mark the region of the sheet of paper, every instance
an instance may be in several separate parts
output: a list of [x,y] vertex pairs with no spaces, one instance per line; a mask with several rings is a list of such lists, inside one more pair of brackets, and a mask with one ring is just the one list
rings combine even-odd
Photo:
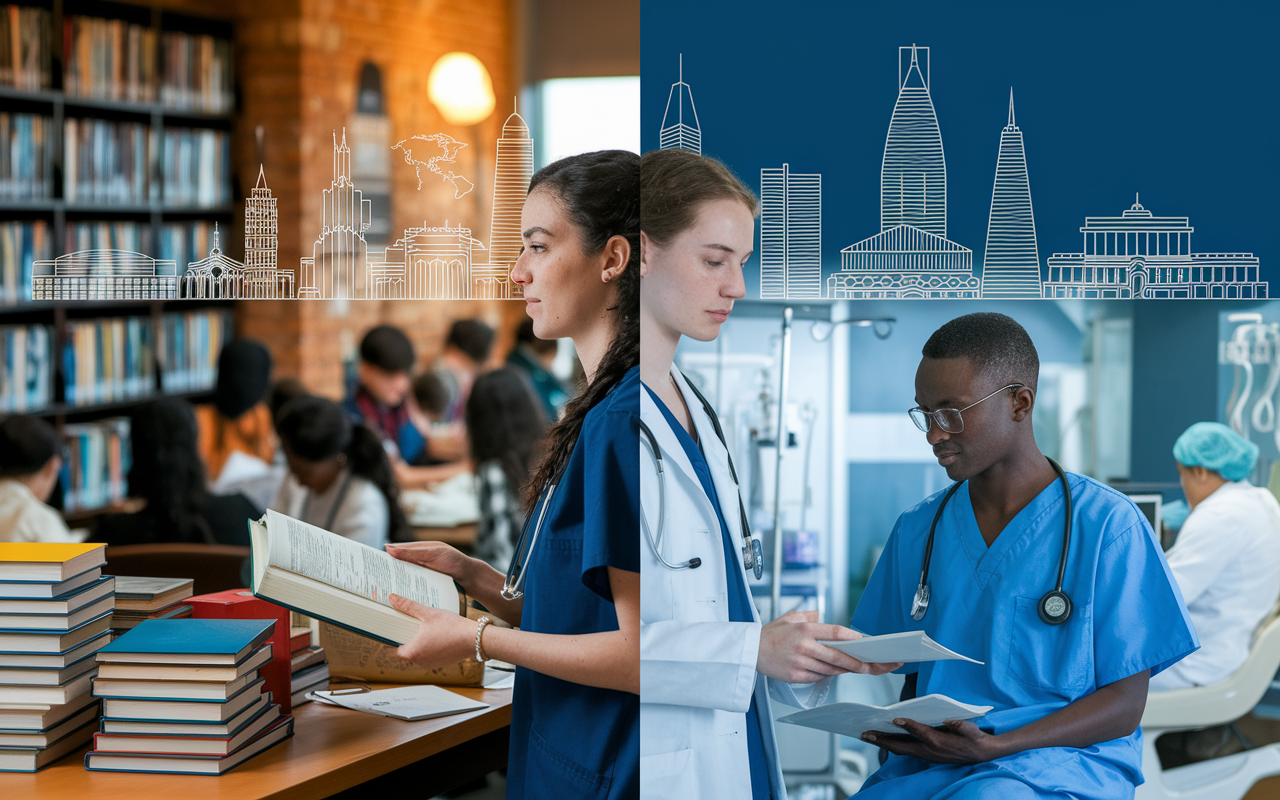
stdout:
[[826,641],[820,642],[867,663],[910,663],[940,660],[962,660],[980,665],[984,663],[950,650],[931,639],[922,630],[884,635],[865,637],[856,640]]
[[802,711],[779,719],[778,721],[835,733],[856,738],[868,731],[878,731],[890,733],[906,733],[893,723],[893,719],[906,718],[931,726],[937,726],[948,719],[974,719],[992,710],[993,706],[975,706],[964,704],[943,695],[931,694],[885,707],[881,707],[852,703],[836,703]]
[[457,608],[457,594],[452,581],[448,576],[394,558],[385,552],[362,544],[268,509],[267,514],[271,545],[269,560],[272,565],[331,585],[389,606],[388,596],[393,593],[436,608]]
[[488,708],[489,704],[471,700],[437,686],[420,685],[349,694],[342,694],[331,691],[317,691],[309,693],[315,700],[360,711],[411,721],[420,720],[468,712]]

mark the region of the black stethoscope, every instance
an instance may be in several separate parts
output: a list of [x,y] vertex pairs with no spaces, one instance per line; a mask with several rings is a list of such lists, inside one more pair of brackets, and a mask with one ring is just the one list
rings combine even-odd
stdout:
[[[1072,602],[1063,589],[1073,515],[1071,491],[1064,470],[1052,459],[1046,457],[1061,483],[1065,499],[1065,518],[1062,549],[1055,588],[1044,595],[1038,605],[1039,616],[1046,624],[1059,625],[1068,620],[1072,612]],[[964,482],[960,481],[952,485],[945,495],[934,516],[927,540],[920,581],[912,603],[911,616],[916,621],[922,620],[930,603],[930,588],[927,581],[936,527],[948,502]]]
[[[752,534],[738,484],[737,476],[718,417],[706,399],[692,383],[687,384],[701,403],[704,411],[712,423],[715,434],[725,448],[730,473],[738,495],[742,536],[743,540],[742,553],[744,569],[753,574],[758,581],[763,576],[763,557],[762,544]],[[640,429],[648,441],[658,477],[659,494],[658,521],[656,536],[648,523],[647,517],[641,508],[642,524],[647,538],[658,560],[666,567],[673,570],[695,569],[702,565],[702,560],[696,557],[682,562],[673,563],[666,560],[662,550],[665,515],[665,473],[661,451],[655,436],[643,420],[638,420]]]

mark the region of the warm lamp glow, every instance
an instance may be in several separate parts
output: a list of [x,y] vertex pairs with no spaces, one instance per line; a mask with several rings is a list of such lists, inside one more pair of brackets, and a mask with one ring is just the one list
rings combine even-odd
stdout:
[[429,97],[448,123],[456,125],[473,125],[486,119],[493,112],[495,101],[491,79],[483,64],[473,55],[461,52],[453,52],[441,56],[432,67],[429,77],[428,89]]

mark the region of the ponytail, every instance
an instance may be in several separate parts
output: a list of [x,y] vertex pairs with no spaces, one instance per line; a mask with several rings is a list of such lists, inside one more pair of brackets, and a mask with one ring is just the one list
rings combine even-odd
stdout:
[[344,452],[347,458],[347,465],[352,474],[368,480],[376,486],[385,498],[388,509],[388,540],[392,542],[411,540],[410,527],[400,504],[399,490],[385,450],[378,436],[364,424],[357,423],[352,426],[350,441]]
[[640,156],[630,152],[610,150],[572,156],[550,164],[534,175],[530,184],[530,192],[540,186],[553,193],[566,209],[579,235],[583,251],[590,254],[600,253],[612,236],[625,236],[630,246],[630,258],[617,280],[617,302],[607,309],[614,315],[614,336],[590,383],[566,407],[564,417],[549,430],[543,458],[523,490],[526,510],[531,511],[546,484],[555,478],[567,464],[578,438],[587,413],[606,397],[630,369],[639,364]]

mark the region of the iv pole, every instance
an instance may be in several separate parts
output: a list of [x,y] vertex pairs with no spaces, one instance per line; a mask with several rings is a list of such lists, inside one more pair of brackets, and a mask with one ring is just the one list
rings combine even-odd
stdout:
[[[774,508],[773,529],[774,533],[773,554],[771,569],[771,595],[770,618],[775,619],[780,616],[781,588],[783,565],[783,543],[781,493],[782,483],[782,463],[786,442],[785,418],[789,380],[793,308],[788,306],[783,309],[780,361],[780,381],[776,433]],[[891,317],[875,318],[853,318],[825,323],[824,330],[818,331],[816,323],[810,333],[816,341],[827,341],[836,325],[850,324],[860,327],[872,327],[877,339],[887,339],[897,318]]]
[[771,595],[770,618],[775,619],[780,617],[781,587],[783,564],[783,543],[781,498],[782,478],[782,462],[786,443],[785,420],[789,379],[791,339],[793,310],[790,306],[783,308],[780,365],[780,385],[778,401],[778,416],[775,437],[776,441],[774,515],[773,525],[774,541],[771,576]]

